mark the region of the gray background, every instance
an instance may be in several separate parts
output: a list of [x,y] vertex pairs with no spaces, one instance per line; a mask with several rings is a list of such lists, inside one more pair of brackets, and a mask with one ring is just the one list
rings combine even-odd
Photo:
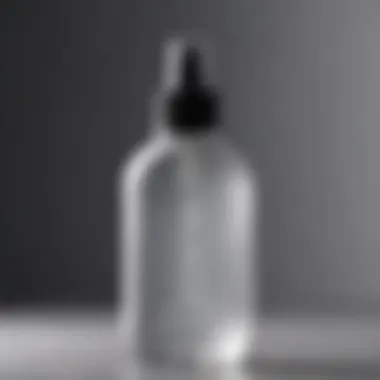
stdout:
[[261,269],[262,307],[267,311],[376,311],[380,303],[380,61],[380,3],[374,0],[66,0],[2,1],[0,7],[0,174],[0,305],[112,305],[115,299],[116,254],[114,241],[115,221],[114,177],[119,161],[144,134],[148,127],[149,98],[158,80],[159,52],[163,39],[173,32],[188,30],[202,31],[215,40],[219,63],[219,79],[226,93],[226,130],[250,156],[260,174],[264,194]]

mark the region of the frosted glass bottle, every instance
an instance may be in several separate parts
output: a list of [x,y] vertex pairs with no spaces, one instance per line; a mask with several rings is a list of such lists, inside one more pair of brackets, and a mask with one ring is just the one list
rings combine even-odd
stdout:
[[[139,360],[172,364],[180,363],[197,365],[240,364],[251,354],[254,344],[256,276],[255,271],[257,203],[257,185],[250,167],[218,130],[214,99],[199,113],[194,107],[208,101],[205,86],[199,81],[193,89],[191,84],[200,74],[200,52],[196,50],[197,59],[192,61],[188,46],[182,42],[177,58],[182,57],[177,68],[183,77],[176,87],[181,94],[192,92],[200,102],[187,99],[179,105],[171,100],[167,117],[159,120],[145,143],[138,147],[122,166],[119,176],[121,259],[120,293],[121,299],[121,323],[126,328],[124,336],[129,353]],[[198,73],[194,76],[189,74],[192,70]]]

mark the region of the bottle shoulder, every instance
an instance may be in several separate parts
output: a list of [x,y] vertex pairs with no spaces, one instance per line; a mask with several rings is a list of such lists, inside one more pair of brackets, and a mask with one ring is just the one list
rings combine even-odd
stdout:
[[234,171],[244,176],[254,182],[258,182],[258,177],[255,166],[251,161],[247,154],[243,152],[231,141],[227,139],[222,139],[220,143],[222,154],[227,164],[232,167]]
[[257,187],[257,177],[253,168],[248,159],[241,154],[239,150],[234,148],[227,139],[217,137],[209,140],[200,141],[180,142],[162,138],[152,138],[135,147],[125,159],[119,169],[119,177],[123,182],[134,183],[138,183],[160,177],[163,173],[172,175],[178,172],[185,162],[191,162],[202,168],[202,172],[214,177],[219,176],[228,179],[238,177],[251,184]]
[[170,162],[174,152],[168,141],[164,139],[151,138],[140,143],[134,147],[124,159],[119,167],[118,179],[122,182],[134,183],[140,181],[147,177],[161,167]]

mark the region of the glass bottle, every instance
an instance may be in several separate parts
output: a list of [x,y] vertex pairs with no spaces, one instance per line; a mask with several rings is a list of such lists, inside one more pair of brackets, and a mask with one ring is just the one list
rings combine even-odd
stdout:
[[183,39],[168,42],[165,49],[166,74],[163,89],[159,95],[160,117],[156,116],[155,125],[146,141],[136,148],[121,166],[119,174],[120,236],[120,319],[123,339],[130,356],[145,362],[203,365],[241,364],[251,353],[254,346],[255,310],[257,287],[255,268],[257,233],[257,182],[249,164],[220,132],[220,99],[215,87],[208,84],[204,50],[199,43]]

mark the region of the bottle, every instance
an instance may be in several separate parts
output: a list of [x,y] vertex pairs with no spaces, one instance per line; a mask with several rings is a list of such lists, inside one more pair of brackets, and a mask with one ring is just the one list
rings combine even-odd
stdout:
[[159,112],[149,136],[124,162],[119,173],[120,236],[121,240],[120,307],[121,324],[128,354],[140,362],[179,365],[240,365],[248,358],[254,345],[256,277],[255,272],[257,209],[257,182],[249,164],[236,151],[218,129],[221,119],[220,97],[215,86],[209,83],[206,60],[208,52],[200,42],[178,37],[165,45],[164,64],[165,70],[163,89],[159,93]]

